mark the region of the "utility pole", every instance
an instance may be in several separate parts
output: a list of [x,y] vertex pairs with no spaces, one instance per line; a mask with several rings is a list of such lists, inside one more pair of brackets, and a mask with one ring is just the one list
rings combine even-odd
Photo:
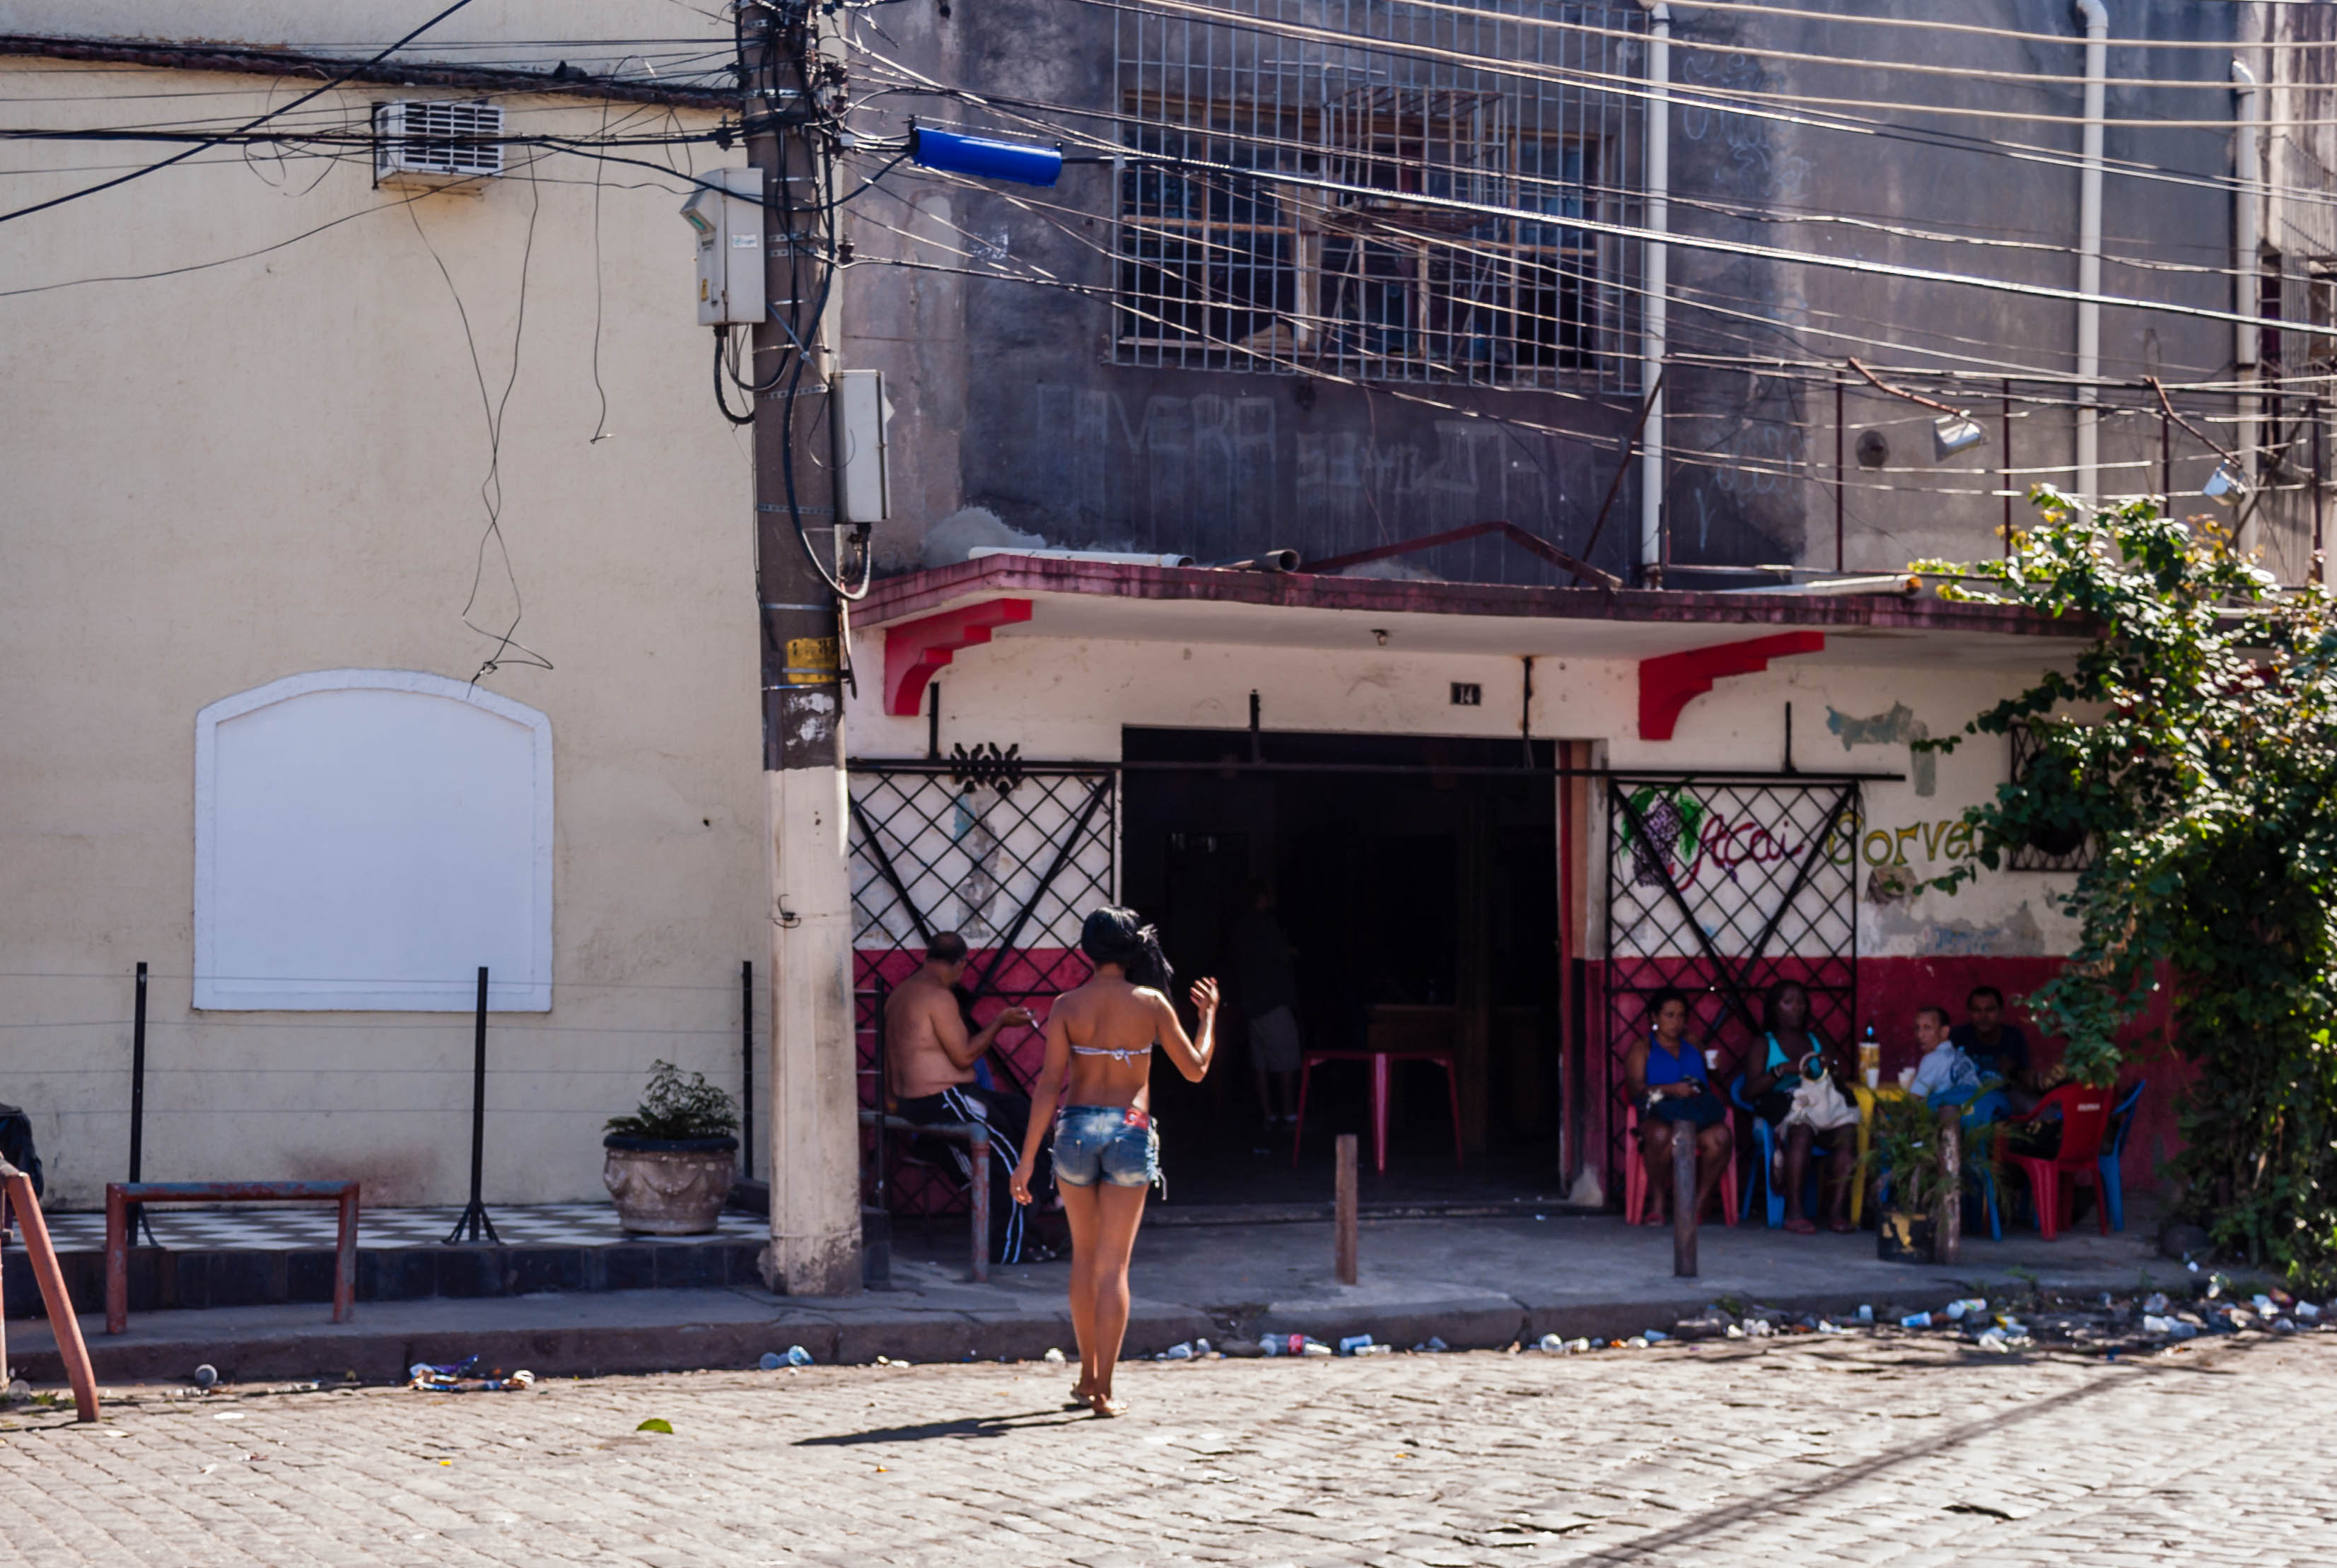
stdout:
[[841,71],[828,64],[824,14],[812,0],[745,6],[744,122],[749,162],[764,171],[765,318],[754,329],[752,363],[757,541],[770,915],[768,1118],[769,1238],[760,1271],[772,1290],[803,1296],[854,1293],[862,1284],[857,1110],[838,596],[828,576],[838,569],[837,499],[826,443],[842,286],[834,246],[828,110],[840,95]]

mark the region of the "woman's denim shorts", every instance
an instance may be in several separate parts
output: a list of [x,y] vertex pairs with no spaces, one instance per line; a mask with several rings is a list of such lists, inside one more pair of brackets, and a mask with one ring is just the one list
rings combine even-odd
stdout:
[[1064,1108],[1056,1119],[1052,1147],[1054,1175],[1059,1184],[1087,1187],[1101,1182],[1117,1186],[1143,1187],[1160,1181],[1158,1126],[1147,1114],[1129,1108],[1076,1105]]

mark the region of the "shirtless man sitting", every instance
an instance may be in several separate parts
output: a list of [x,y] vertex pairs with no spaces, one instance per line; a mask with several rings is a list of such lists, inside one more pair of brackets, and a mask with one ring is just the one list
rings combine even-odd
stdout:
[[[1024,1211],[1008,1194],[1012,1152],[1019,1150],[1029,1122],[1030,1100],[1015,1093],[980,1086],[974,1066],[992,1047],[1002,1028],[1032,1027],[1034,1017],[1022,1007],[1008,1007],[978,1030],[969,1031],[955,989],[969,965],[969,946],[956,931],[944,931],[934,936],[923,964],[885,1002],[888,1091],[895,1114],[920,1125],[974,1123],[988,1128],[991,1144],[991,1244],[993,1261],[1006,1264],[1025,1261]],[[949,1144],[962,1174],[970,1177],[971,1161],[965,1148]]]

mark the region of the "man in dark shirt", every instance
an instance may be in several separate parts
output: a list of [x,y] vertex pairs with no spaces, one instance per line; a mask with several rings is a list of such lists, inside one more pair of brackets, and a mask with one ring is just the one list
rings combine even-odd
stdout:
[[1269,1128],[1295,1123],[1301,1046],[1296,1011],[1296,993],[1292,949],[1275,915],[1276,896],[1271,884],[1259,881],[1251,887],[1251,908],[1235,922],[1229,946],[1236,999],[1246,1018],[1249,1053],[1262,1114]]
[[2004,998],[1994,986],[1975,987],[1967,999],[1968,1021],[1951,1029],[1948,1039],[1971,1059],[1984,1078],[2001,1078],[2011,1112],[2018,1116],[2033,1108],[2039,1097],[2026,1034],[2019,1027],[2003,1022]]

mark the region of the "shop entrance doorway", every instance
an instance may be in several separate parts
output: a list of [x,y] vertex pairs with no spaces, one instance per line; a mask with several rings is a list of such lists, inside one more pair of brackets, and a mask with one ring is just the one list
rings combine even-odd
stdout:
[[[1129,728],[1123,733],[1123,898],[1159,927],[1182,993],[1193,977],[1213,973],[1228,992],[1219,1062],[1201,1086],[1189,1085],[1163,1060],[1156,1062],[1153,1092],[1174,1203],[1320,1203],[1330,1199],[1334,1134],[1363,1135],[1365,1199],[1384,1203],[1554,1202],[1563,1190],[1559,1154],[1561,1107],[1556,779],[1551,744],[1521,740]],[[1257,895],[1266,888],[1288,948],[1304,1050],[1450,1049],[1456,1071],[1462,1161],[1456,1170],[1448,1076],[1433,1062],[1391,1064],[1387,1170],[1373,1171],[1368,1065],[1339,1061],[1312,1069],[1296,1168],[1290,1128],[1268,1124],[1255,1072],[1243,945],[1263,940]]]

